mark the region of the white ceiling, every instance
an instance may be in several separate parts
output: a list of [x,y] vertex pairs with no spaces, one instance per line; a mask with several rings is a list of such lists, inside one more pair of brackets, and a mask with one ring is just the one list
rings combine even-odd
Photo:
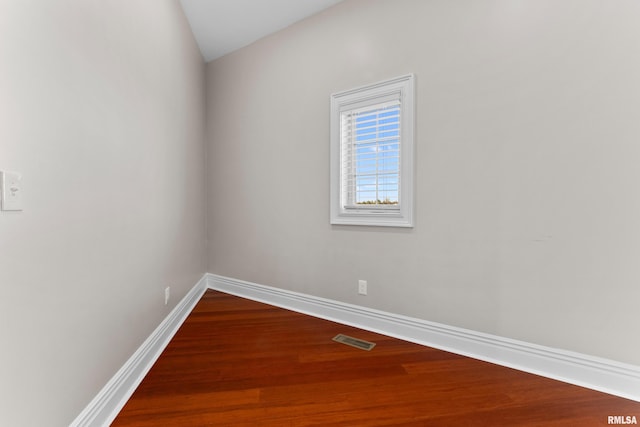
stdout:
[[255,41],[340,2],[341,0],[180,0],[201,52],[207,62],[250,44]]

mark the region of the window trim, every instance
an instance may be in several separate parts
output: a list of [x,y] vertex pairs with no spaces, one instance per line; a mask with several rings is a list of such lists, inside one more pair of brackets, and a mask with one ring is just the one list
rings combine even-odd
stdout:
[[[414,74],[409,74],[349,90],[331,94],[330,139],[330,223],[336,225],[349,225],[413,227],[414,207],[414,108]],[[343,112],[383,103],[396,98],[400,101],[400,141],[399,208],[375,206],[364,206],[357,208],[353,206],[345,206],[342,160],[343,144],[341,137],[341,117]]]

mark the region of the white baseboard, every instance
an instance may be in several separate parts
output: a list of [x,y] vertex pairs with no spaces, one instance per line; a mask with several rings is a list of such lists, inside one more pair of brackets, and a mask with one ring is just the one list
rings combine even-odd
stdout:
[[71,424],[70,427],[86,427],[109,426],[146,375],[201,297],[207,288],[207,275],[205,275],[174,308],[165,319],[145,341],[124,365],[111,379]]
[[216,275],[208,274],[207,279],[209,288],[333,321],[485,361],[630,399],[640,402],[640,367],[583,354],[543,346],[464,329],[394,314],[354,305]]

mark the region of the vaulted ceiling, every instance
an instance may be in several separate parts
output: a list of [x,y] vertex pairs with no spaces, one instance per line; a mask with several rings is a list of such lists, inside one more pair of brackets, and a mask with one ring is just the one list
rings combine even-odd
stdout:
[[336,4],[343,0],[180,0],[186,16],[189,22],[203,57],[208,62],[233,51],[250,44],[255,41]]

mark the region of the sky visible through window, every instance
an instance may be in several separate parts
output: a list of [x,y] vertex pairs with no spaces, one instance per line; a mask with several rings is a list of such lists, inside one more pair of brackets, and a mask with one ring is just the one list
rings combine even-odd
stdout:
[[399,201],[400,131],[400,105],[389,106],[359,113],[355,120],[355,165],[356,203],[363,205],[367,204],[380,205],[397,205]]

